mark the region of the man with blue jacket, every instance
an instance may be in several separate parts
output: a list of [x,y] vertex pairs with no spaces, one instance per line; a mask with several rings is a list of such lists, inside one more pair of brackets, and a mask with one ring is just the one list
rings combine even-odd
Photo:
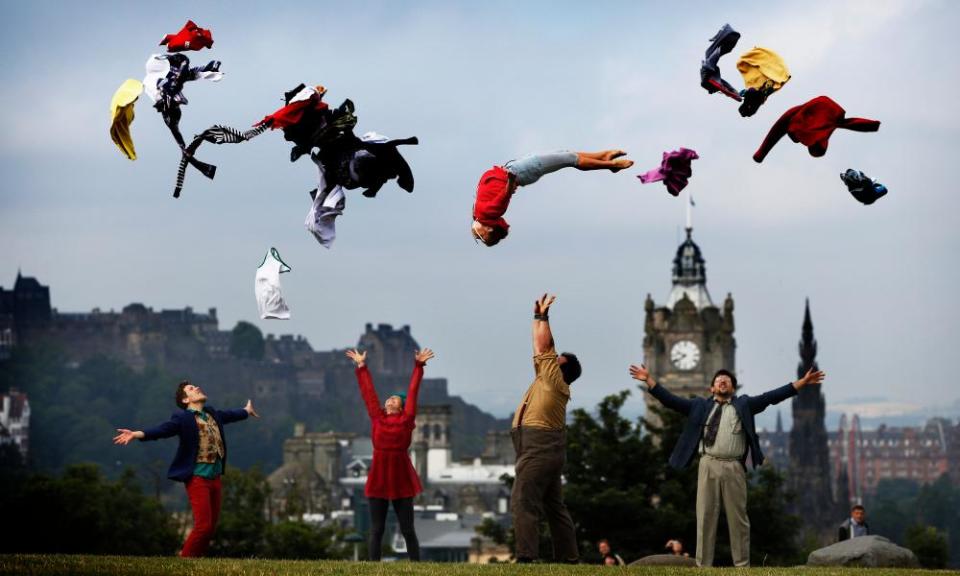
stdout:
[[747,510],[746,459],[749,452],[754,469],[764,462],[755,428],[754,415],[797,394],[800,389],[809,384],[819,385],[825,377],[824,372],[809,370],[801,379],[755,397],[736,394],[737,378],[728,370],[720,370],[715,374],[710,389],[712,398],[680,398],[656,383],[644,365],[632,365],[629,372],[633,378],[645,383],[649,392],[666,407],[689,417],[668,462],[674,469],[683,469],[691,463],[695,455],[699,455],[697,499],[696,503],[697,531],[696,561],[699,566],[712,566],[719,514],[722,505],[727,517],[734,566],[750,566],[749,548],[750,526]]
[[222,493],[220,477],[225,469],[227,449],[223,426],[252,416],[259,417],[249,399],[244,409],[226,410],[217,410],[206,405],[207,397],[199,386],[183,380],[178,386],[175,397],[176,404],[180,410],[172,414],[170,420],[155,427],[140,431],[117,429],[118,435],[114,437],[114,444],[126,445],[133,440],[149,441],[179,436],[179,443],[176,455],[168,471],[168,478],[185,484],[194,517],[194,526],[180,553],[181,557],[200,557],[206,553],[216,528],[220,510]]

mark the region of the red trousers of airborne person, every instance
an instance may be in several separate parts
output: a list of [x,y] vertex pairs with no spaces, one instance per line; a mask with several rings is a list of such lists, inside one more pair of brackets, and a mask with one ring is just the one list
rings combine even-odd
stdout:
[[204,556],[208,549],[217,525],[220,511],[222,494],[220,477],[211,480],[198,476],[193,476],[185,484],[188,497],[192,510],[194,521],[193,527],[181,550],[180,557],[199,557]]

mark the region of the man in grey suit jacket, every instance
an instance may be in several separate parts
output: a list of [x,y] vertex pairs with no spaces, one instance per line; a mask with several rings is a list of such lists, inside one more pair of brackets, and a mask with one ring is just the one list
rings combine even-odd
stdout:
[[670,465],[677,469],[685,468],[699,454],[697,501],[697,540],[696,561],[699,566],[712,566],[718,520],[721,504],[726,512],[734,566],[750,566],[749,547],[750,526],[747,514],[746,461],[748,451],[754,468],[762,464],[763,458],[755,428],[754,415],[795,395],[803,386],[822,383],[825,375],[822,371],[809,370],[803,378],[755,397],[735,394],[737,383],[736,378],[730,371],[720,370],[715,374],[710,388],[711,398],[680,398],[657,384],[644,366],[632,365],[629,371],[633,378],[645,383],[648,391],[666,407],[688,416],[683,432],[670,457]]

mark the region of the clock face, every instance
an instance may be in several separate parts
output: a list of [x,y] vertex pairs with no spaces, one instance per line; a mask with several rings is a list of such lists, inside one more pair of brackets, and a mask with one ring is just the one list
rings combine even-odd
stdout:
[[698,347],[694,342],[687,340],[676,342],[671,349],[670,356],[671,361],[675,367],[681,370],[690,370],[698,365],[700,358],[700,351]]

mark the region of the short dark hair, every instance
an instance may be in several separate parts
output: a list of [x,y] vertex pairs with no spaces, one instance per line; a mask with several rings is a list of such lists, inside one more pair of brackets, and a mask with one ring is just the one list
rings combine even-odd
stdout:
[[736,389],[738,386],[737,378],[733,373],[725,369],[721,369],[716,372],[711,380],[711,387],[712,387],[717,378],[721,376],[725,376],[729,377],[732,383],[733,388]]
[[605,543],[608,545],[610,545],[609,540],[608,540],[604,538],[597,541],[597,545]]
[[178,385],[175,395],[175,402],[178,408],[182,409],[185,407],[183,401],[186,397],[185,386],[192,384],[187,380],[182,380]]
[[560,368],[563,376],[564,382],[570,385],[579,378],[582,372],[582,367],[576,355],[568,352],[565,352],[560,355],[566,358],[566,362],[560,365]]
[[489,247],[498,244],[503,238],[507,237],[509,232],[507,228],[497,225],[493,225],[490,233],[488,234],[489,242],[484,242],[485,245]]
[[860,510],[865,512],[865,509],[863,505],[857,504],[858,505],[854,505],[851,509],[851,512],[858,510]]

